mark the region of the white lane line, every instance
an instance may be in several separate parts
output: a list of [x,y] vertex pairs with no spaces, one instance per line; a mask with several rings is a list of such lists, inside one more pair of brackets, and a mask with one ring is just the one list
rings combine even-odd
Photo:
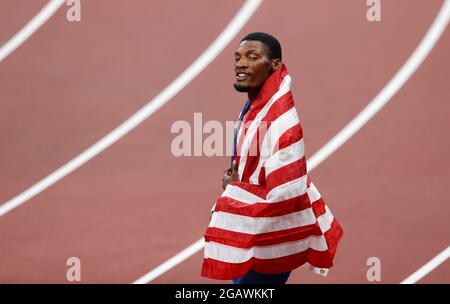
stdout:
[[168,260],[134,282],[132,284],[144,284],[148,283],[157,277],[168,271],[189,257],[193,255],[197,252],[204,248],[204,239],[202,238],[197,241]]
[[[440,253],[435,257],[415,272],[399,284],[413,284],[420,280],[448,259],[450,258],[450,246],[448,246],[445,250]],[[447,282],[443,282],[441,283],[445,283]]]
[[230,22],[211,45],[181,74],[155,97],[129,118],[115,129],[70,161],[46,177],[23,192],[0,206],[0,217],[4,215],[46,189],[78,168],[99,154],[120,139],[154,113],[179,92],[211,63],[222,51],[238,33],[251,17],[262,2],[262,0],[247,0]]
[[[370,103],[349,123],[317,152],[313,155],[307,163],[308,168],[310,172],[332,154],[367,123],[397,92],[418,68],[433,48],[443,33],[450,19],[450,0],[445,0],[437,16],[424,37],[416,49],[402,67],[390,81]],[[184,250],[132,283],[137,284],[143,284],[148,283],[182,262],[204,247],[204,239],[201,238],[187,248],[196,248],[196,251],[190,250]]]
[[416,49],[402,67],[389,82],[367,106],[353,119],[337,134],[318,151],[314,155],[310,160],[310,166],[313,168],[317,166],[332,154],[365,125],[377,112],[383,108],[414,73],[423,62],[435,45],[445,30],[450,19],[450,0],[446,0],[442,6],[436,18],[426,34]]
[[51,0],[40,10],[38,14],[33,17],[22,29],[0,48],[0,63],[8,56],[13,52],[22,44],[42,26],[56,11],[64,4],[65,0]]

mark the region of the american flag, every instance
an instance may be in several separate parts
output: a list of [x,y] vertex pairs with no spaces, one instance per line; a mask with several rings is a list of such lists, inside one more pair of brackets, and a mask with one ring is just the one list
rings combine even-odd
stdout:
[[279,273],[292,270],[306,263],[319,274],[325,275],[332,266],[338,243],[342,237],[343,230],[325,203],[317,189],[308,177],[302,130],[291,92],[291,78],[284,64],[268,78],[257,97],[252,103],[239,128],[236,161],[237,159],[240,182],[230,182],[215,204],[210,222],[204,236],[205,244],[202,276],[217,279],[233,279],[241,276],[251,269],[263,273]]

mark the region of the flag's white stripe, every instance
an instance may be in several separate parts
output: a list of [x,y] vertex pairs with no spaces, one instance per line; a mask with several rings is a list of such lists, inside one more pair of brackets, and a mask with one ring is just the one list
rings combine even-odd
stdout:
[[206,242],[205,247],[205,257],[229,263],[243,263],[254,257],[260,259],[272,259],[287,256],[305,251],[311,248],[318,251],[324,251],[328,248],[324,236],[311,236],[303,240],[271,246],[257,246],[247,249],[238,248],[214,242]]
[[271,173],[281,168],[297,161],[304,157],[304,142],[302,138],[300,140],[283,149],[278,151],[271,156],[264,164],[265,174],[267,177]]
[[260,202],[261,203],[276,203],[302,195],[307,192],[307,174],[299,178],[285,183],[277,187],[272,189],[267,195],[266,199],[261,198],[237,186],[229,185],[228,184],[221,197],[228,197],[235,200],[245,203],[252,204]]
[[232,199],[237,200],[244,203],[251,204],[264,201],[264,199],[253,194],[237,186],[232,185],[228,184],[225,190],[222,194],[221,196],[224,197],[228,197]]
[[[215,212],[213,215],[209,226],[242,233],[253,234],[251,235],[277,231],[299,227],[314,224],[316,220],[311,208],[309,208],[304,210],[276,217],[253,217],[234,214],[223,212]],[[325,206],[325,213],[316,218],[323,233],[329,230],[334,219],[334,217],[328,206]],[[316,202],[320,197],[320,195],[316,188],[313,186],[308,188],[308,194],[312,203]]]
[[[321,215],[317,218],[317,220],[321,229],[322,233],[324,233],[329,230],[334,219],[334,217],[331,211],[328,207],[329,206],[325,205],[325,213]],[[312,204],[318,201],[321,197],[320,193],[319,192],[313,183],[312,182],[308,188],[307,193],[311,203]]]
[[278,91],[273,95],[262,109],[258,113],[255,118],[251,123],[246,134],[241,136],[244,136],[243,143],[241,147],[240,155],[240,159],[238,171],[240,176],[242,177],[243,170],[244,170],[247,158],[247,153],[249,149],[252,140],[263,118],[264,118],[271,107],[279,98],[289,92],[291,87],[291,77],[287,74],[283,79]]
[[262,165],[272,154],[276,147],[275,146],[279,140],[279,139],[286,131],[295,126],[299,124],[298,116],[295,107],[293,107],[281,115],[276,119],[272,122],[263,139],[261,143],[261,147],[259,161],[257,167],[251,176],[249,182],[253,184],[259,184],[258,179]]
[[319,200],[321,197],[320,193],[315,186],[314,183],[311,182],[307,190],[307,193],[309,197],[311,203],[313,203]]
[[303,210],[280,216],[272,217],[255,217],[233,214],[225,212],[214,212],[212,216],[213,217],[210,223],[210,227],[214,227],[226,230],[253,235],[272,232],[301,227],[316,223],[316,218],[311,207]]
[[261,153],[261,157],[266,157],[270,156],[276,147],[275,146],[279,140],[279,139],[286,131],[295,126],[299,124],[299,120],[297,112],[294,106],[292,108],[285,112],[272,122],[264,137],[262,142]]
[[[240,124],[238,132],[236,145],[236,149],[238,148],[237,145],[240,141],[240,139],[242,135],[243,130],[245,130],[247,126],[250,126],[252,122],[246,121],[245,122],[247,115],[248,117],[249,112],[249,110],[244,116],[242,119],[242,123]],[[237,152],[240,157],[241,155],[242,147],[241,145],[241,150]],[[241,113],[239,116],[240,117]]]
[[271,191],[267,193],[267,201],[272,202],[277,202],[282,201],[296,197],[304,194],[307,190],[307,175],[306,175],[294,180],[285,183],[272,189]]
[[329,210],[328,206],[325,206],[325,208],[326,212],[318,217],[317,220],[321,229],[322,233],[324,233],[331,229],[331,223],[333,222],[334,218],[333,214],[332,214],[330,208]]

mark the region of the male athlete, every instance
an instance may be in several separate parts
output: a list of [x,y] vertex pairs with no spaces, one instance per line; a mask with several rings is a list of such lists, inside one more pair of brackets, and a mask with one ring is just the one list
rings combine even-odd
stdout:
[[306,263],[310,264],[312,271],[325,276],[330,268],[339,242],[342,237],[343,231],[308,176],[307,171],[302,131],[291,93],[291,78],[282,60],[282,51],[279,41],[269,34],[257,32],[249,34],[242,39],[234,55],[236,80],[234,87],[237,91],[247,93],[248,100],[240,114],[235,133],[233,154],[230,168],[225,170],[222,182],[223,192],[214,206],[210,223],[205,233],[205,245],[202,275],[216,279],[233,280],[234,284],[256,283],[269,283],[282,284],[286,283],[292,270]]

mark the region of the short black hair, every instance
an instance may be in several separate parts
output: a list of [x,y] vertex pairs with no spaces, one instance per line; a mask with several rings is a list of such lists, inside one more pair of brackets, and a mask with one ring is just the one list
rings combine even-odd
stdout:
[[243,38],[242,38],[240,42],[247,40],[248,41],[259,41],[261,42],[268,48],[269,52],[269,57],[270,59],[274,59],[278,58],[278,59],[282,60],[282,53],[281,46],[279,42],[276,38],[269,34],[262,32],[254,32],[247,35]]

